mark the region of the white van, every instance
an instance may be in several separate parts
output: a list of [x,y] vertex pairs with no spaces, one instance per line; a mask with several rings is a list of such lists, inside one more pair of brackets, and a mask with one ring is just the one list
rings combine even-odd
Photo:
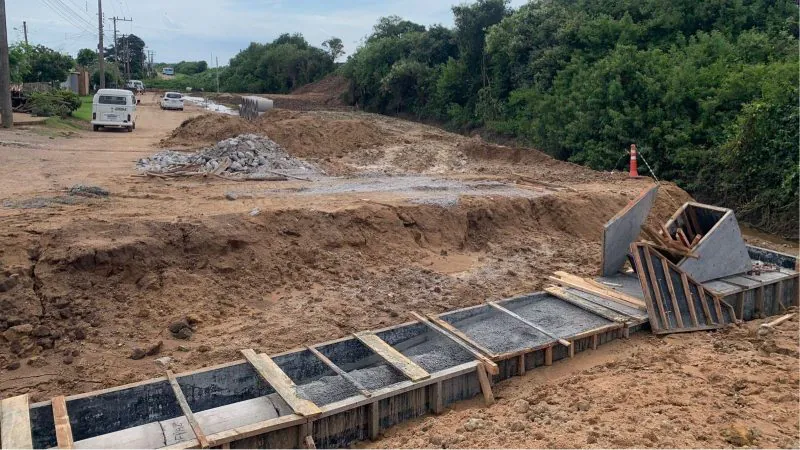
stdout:
[[97,131],[102,127],[117,127],[126,128],[130,132],[135,129],[136,113],[136,100],[134,95],[131,91],[118,89],[100,89],[94,96],[93,100],[92,117],[92,122],[93,130]]

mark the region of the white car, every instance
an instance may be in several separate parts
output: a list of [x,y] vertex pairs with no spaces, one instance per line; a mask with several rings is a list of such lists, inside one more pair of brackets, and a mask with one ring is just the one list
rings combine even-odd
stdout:
[[173,92],[166,92],[160,102],[161,109],[175,109],[183,111],[184,109],[184,104],[183,95],[179,93]]
[[97,132],[100,128],[111,127],[126,128],[130,133],[135,129],[136,113],[136,106],[137,102],[134,95],[131,91],[118,89],[101,89],[93,96],[92,113],[92,122],[93,130]]

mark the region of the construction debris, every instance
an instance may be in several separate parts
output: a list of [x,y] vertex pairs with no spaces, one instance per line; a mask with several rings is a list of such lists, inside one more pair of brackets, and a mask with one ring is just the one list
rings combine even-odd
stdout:
[[252,134],[246,134],[221,141],[212,147],[201,150],[196,153],[185,153],[174,151],[164,151],[138,161],[137,166],[142,175],[161,177],[180,176],[202,176],[213,175],[228,178],[269,181],[280,181],[289,178],[308,180],[307,175],[321,174],[320,170],[308,162],[293,157],[275,142],[264,136]]

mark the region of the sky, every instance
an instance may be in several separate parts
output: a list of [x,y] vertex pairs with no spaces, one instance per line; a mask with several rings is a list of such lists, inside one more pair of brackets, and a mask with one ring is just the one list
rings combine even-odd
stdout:
[[[310,44],[320,46],[323,41],[333,36],[341,38],[348,55],[355,51],[362,39],[370,33],[373,26],[380,17],[394,14],[424,25],[439,24],[453,26],[451,7],[464,1],[457,0],[213,0],[103,0],[105,46],[109,47],[113,37],[112,17],[133,18],[132,22],[118,22],[117,33],[138,35],[154,53],[154,61],[174,63],[183,60],[206,60],[214,67],[217,57],[220,65],[226,65],[230,58],[253,42],[268,43],[283,33],[301,32]],[[40,44],[75,56],[80,48],[97,48],[97,2],[93,0],[13,0],[6,3],[9,39],[11,43],[23,41],[23,21],[27,22],[29,44]],[[523,4],[526,0],[511,0],[512,8]]]

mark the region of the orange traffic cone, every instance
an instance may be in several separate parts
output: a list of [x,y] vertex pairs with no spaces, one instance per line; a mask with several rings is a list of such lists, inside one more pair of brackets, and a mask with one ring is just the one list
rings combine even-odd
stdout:
[[630,165],[629,178],[641,178],[638,173],[637,156],[637,149],[635,144],[632,143],[630,153]]

